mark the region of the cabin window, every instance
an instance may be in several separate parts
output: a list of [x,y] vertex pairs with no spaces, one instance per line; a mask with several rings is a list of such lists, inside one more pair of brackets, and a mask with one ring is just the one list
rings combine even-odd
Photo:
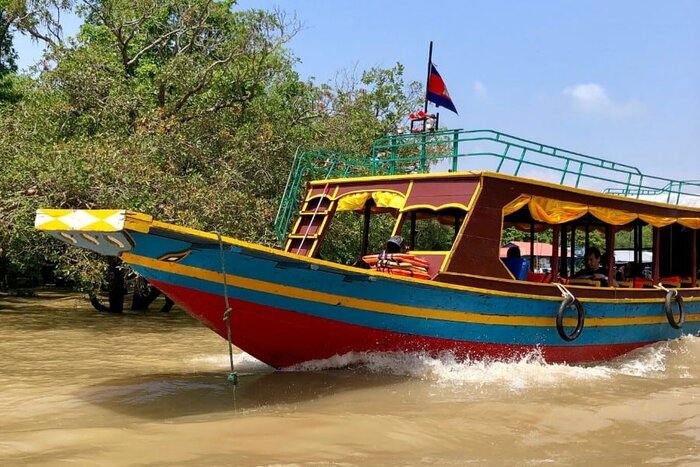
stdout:
[[[356,264],[361,257],[367,254],[375,254],[383,250],[387,239],[391,236],[396,220],[397,210],[371,212],[378,209],[370,199],[361,211],[340,211],[335,213],[320,246],[319,257],[326,260],[348,265]],[[363,237],[366,226],[368,230],[366,244],[363,243]]]
[[433,211],[423,211],[415,210],[403,214],[399,230],[413,251],[441,251],[445,252],[451,249],[464,217],[465,213],[457,210]]
[[548,281],[551,276],[552,244],[553,231],[550,225],[538,223],[522,223],[516,224],[506,223],[501,234],[500,258],[504,265],[516,279],[543,282]]
[[[522,195],[504,207],[501,258],[505,266],[515,278],[546,282],[559,279],[570,284],[588,286],[615,285],[622,287],[650,287],[659,282],[669,287],[698,286],[699,243],[694,218],[673,219],[656,215],[527,195]],[[542,240],[551,244],[550,279],[540,280],[539,272],[546,273],[546,269],[530,250]],[[529,271],[526,277],[513,259],[509,259],[508,249],[516,247],[528,265]],[[586,251],[596,251],[601,255],[598,261],[591,261],[586,271]],[[600,272],[588,274],[595,269]]]
[[636,279],[651,279],[653,270],[653,229],[651,225],[640,223],[634,223],[627,226],[622,227],[615,233],[615,265],[617,272],[618,278],[622,277],[624,282],[633,281]]

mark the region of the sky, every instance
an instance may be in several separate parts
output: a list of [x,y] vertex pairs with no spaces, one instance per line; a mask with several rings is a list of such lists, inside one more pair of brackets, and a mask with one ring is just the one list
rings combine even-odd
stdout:
[[[356,74],[373,67],[393,67],[398,61],[405,66],[406,80],[425,82],[429,41],[434,41],[433,60],[444,80],[460,115],[440,110],[441,126],[466,129],[493,129],[550,145],[638,167],[643,173],[684,180],[700,180],[700,27],[700,0],[675,0],[667,2],[578,0],[478,1],[298,0],[294,1],[240,0],[236,8],[278,8],[295,15],[304,27],[289,44],[299,61],[295,67],[303,79],[313,77],[317,83],[331,81],[341,70],[356,70]],[[22,68],[37,60],[41,53],[25,38],[15,39]],[[70,17],[65,28],[69,35],[78,28],[78,20]]]

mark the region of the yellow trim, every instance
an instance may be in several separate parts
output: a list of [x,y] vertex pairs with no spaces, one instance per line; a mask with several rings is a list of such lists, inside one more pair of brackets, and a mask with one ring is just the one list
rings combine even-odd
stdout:
[[437,211],[448,208],[453,207],[467,211],[467,206],[461,203],[447,203],[439,206],[432,205],[426,204],[420,204],[405,206],[401,209],[401,212],[408,212],[413,210],[422,209],[429,209],[433,211]]
[[312,186],[326,185],[324,183],[339,184],[350,184],[360,182],[389,181],[402,180],[411,180],[427,178],[457,178],[472,175],[480,175],[484,172],[478,171],[465,171],[463,172],[427,173],[417,174],[390,175],[368,176],[363,177],[343,178],[324,180],[315,180],[308,183]]
[[297,233],[297,229],[298,229],[301,222],[301,216],[297,214],[297,218],[295,220],[293,227],[289,233],[288,232],[288,236],[293,234]]
[[[528,317],[482,314],[480,313],[421,308],[348,297],[279,284],[226,274],[226,282],[232,286],[310,301],[335,306],[342,306],[386,314],[477,324],[553,327],[554,317]],[[125,252],[122,257],[126,262],[166,272],[223,284],[223,274],[221,273],[175,263],[162,262],[154,259]],[[590,327],[605,326],[615,326],[637,324],[657,324],[666,322],[666,317],[662,315],[618,318],[587,318],[586,325]],[[700,321],[700,314],[694,314],[686,317],[686,321]],[[573,317],[564,320],[566,325],[574,325],[576,321]]]
[[517,279],[507,266],[503,260],[503,258],[500,258],[500,254],[499,256],[499,260],[504,267],[507,272],[511,278],[511,280],[523,282],[527,282],[522,280]]
[[148,233],[153,222],[153,217],[149,215],[131,211],[127,211],[125,220],[124,225],[124,229],[138,232],[143,233]]
[[399,227],[402,226],[403,219],[404,215],[403,213],[399,212],[391,234],[391,236],[400,235]]
[[414,186],[414,182],[415,181],[411,180],[406,191],[406,199],[408,199],[409,198]]

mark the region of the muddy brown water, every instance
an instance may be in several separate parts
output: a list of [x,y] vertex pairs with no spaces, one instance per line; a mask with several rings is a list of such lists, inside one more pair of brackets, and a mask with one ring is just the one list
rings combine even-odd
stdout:
[[228,354],[225,342],[181,311],[132,313],[116,316],[96,313],[81,295],[44,290],[32,298],[0,297],[0,465],[565,465],[700,465],[700,337],[690,337],[645,348],[611,362],[590,366],[546,365],[535,355],[512,362],[454,362],[448,355],[438,359],[417,355],[348,355],[286,371],[275,371],[246,354],[237,352],[234,358],[241,382],[234,388],[227,384]]

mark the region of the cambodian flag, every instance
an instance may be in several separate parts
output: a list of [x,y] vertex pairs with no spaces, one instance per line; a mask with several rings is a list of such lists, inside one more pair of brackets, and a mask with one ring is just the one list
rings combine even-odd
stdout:
[[428,88],[426,96],[427,100],[434,103],[436,106],[445,108],[452,111],[457,114],[458,113],[449,95],[445,84],[443,80],[434,65],[431,62],[430,67],[430,73],[428,81]]

